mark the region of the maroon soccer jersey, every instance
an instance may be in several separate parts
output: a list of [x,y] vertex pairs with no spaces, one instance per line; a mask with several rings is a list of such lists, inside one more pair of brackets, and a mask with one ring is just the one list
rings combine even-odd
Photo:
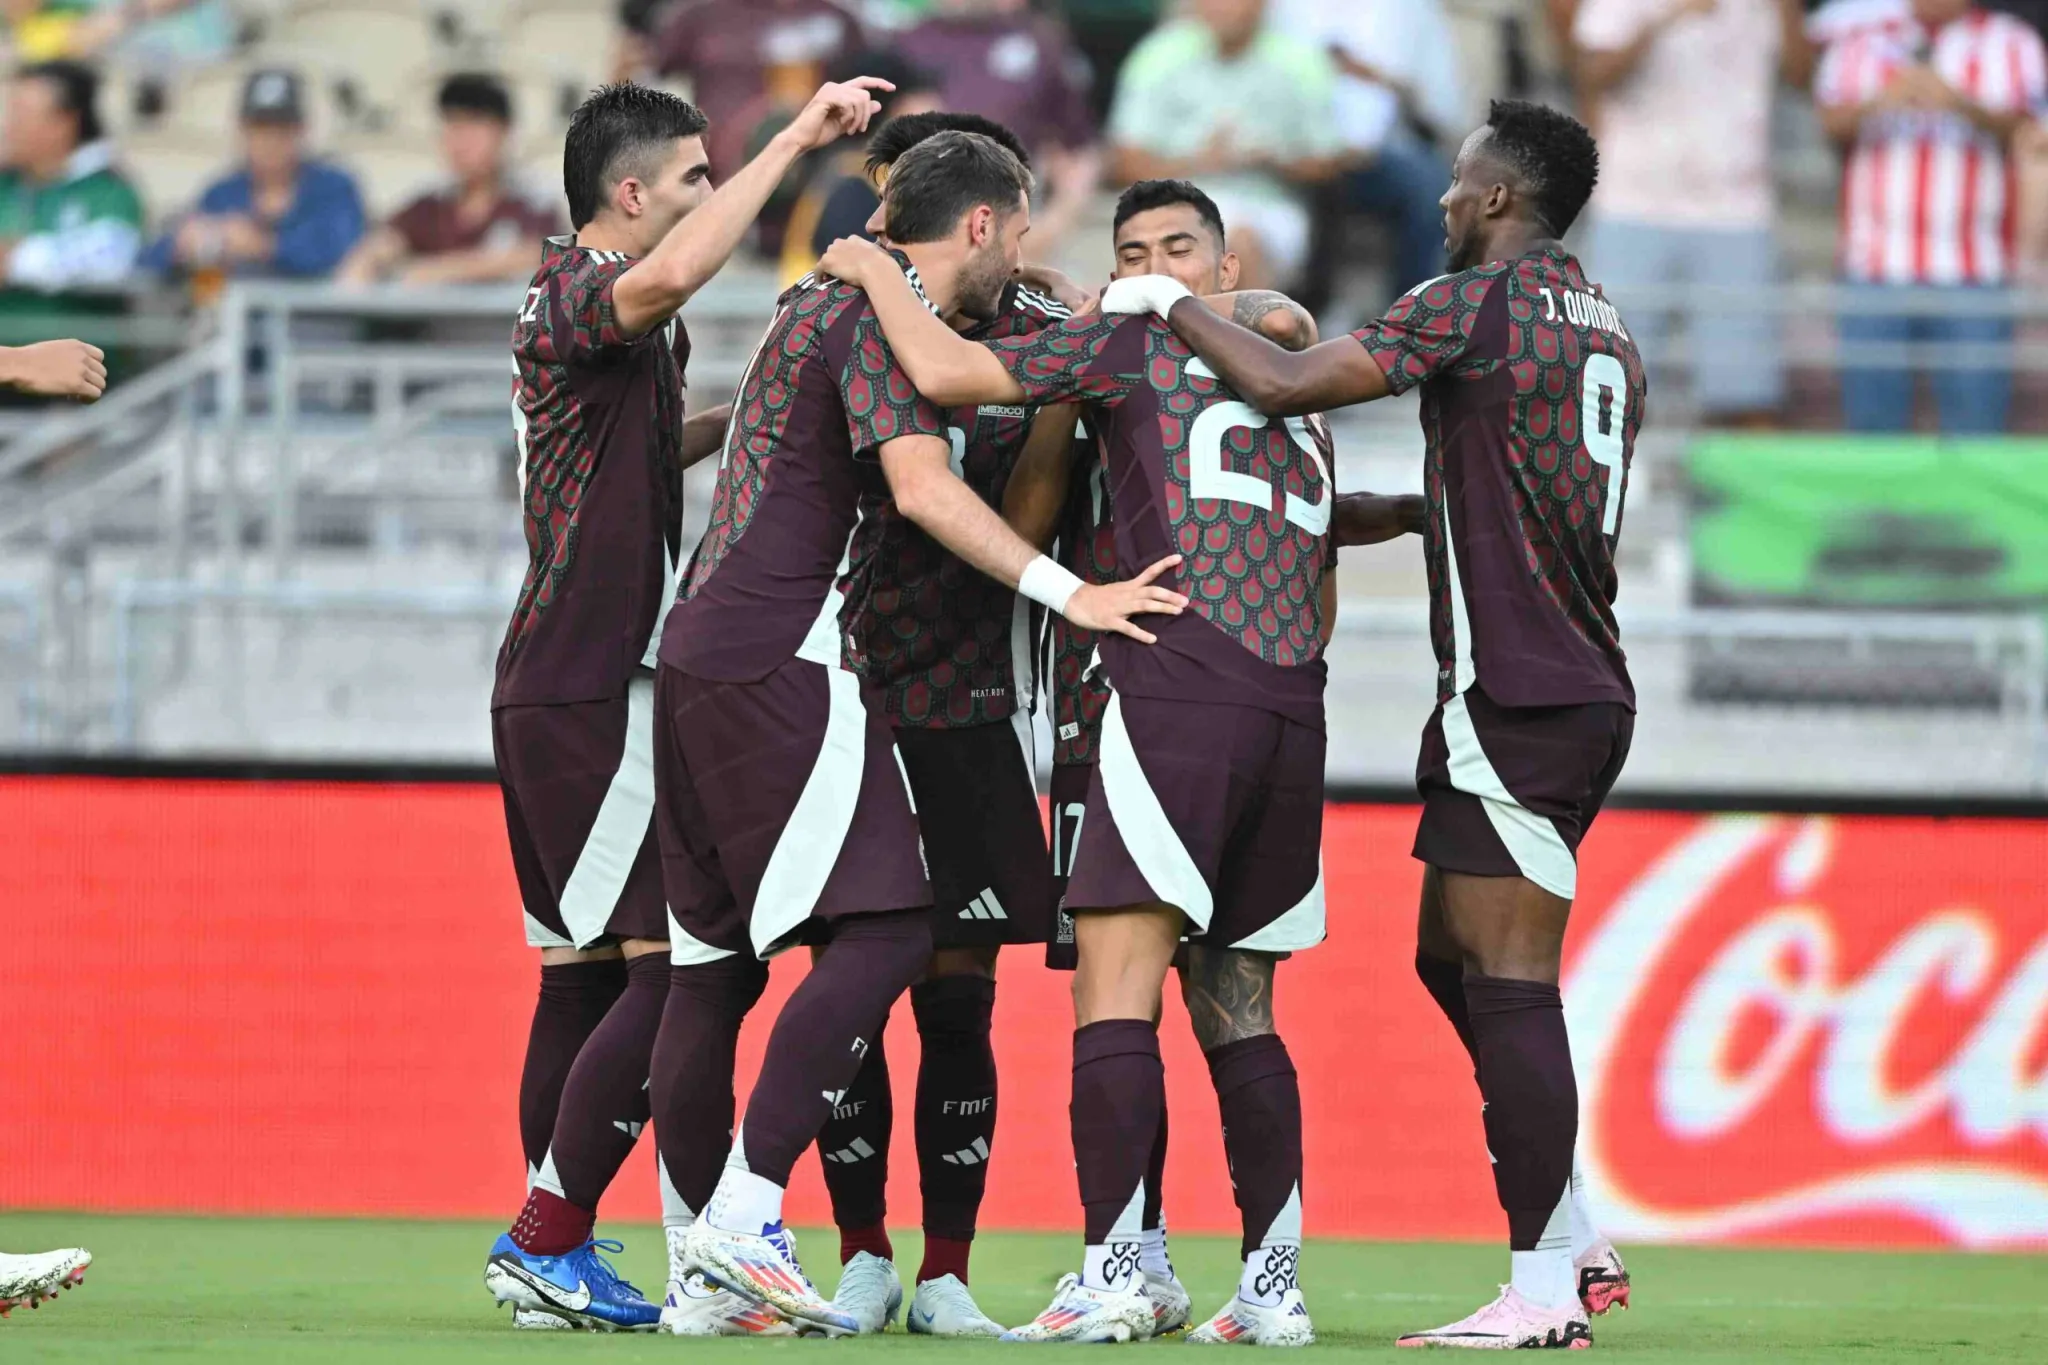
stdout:
[[[889,720],[900,727],[959,728],[1007,719],[1026,703],[1029,622],[1012,591],[953,555],[905,517],[881,488],[865,498],[851,552],[843,616],[846,665],[884,687]],[[946,413],[955,471],[985,501],[998,508],[1038,412],[1033,407],[989,405]],[[969,335],[979,341],[1029,334],[1068,315],[1066,307],[1013,283],[1006,292],[997,319]]]
[[[1087,765],[1096,761],[1101,721],[1108,699],[1108,685],[1092,670],[1099,636],[1057,614],[1050,614],[1046,639],[1046,686],[1050,692],[1049,717],[1054,739],[1053,761],[1056,766]],[[1055,559],[1085,583],[1098,584],[1116,581],[1115,530],[1102,446],[1091,428],[1075,465],[1056,534]]]
[[633,263],[623,254],[582,249],[570,238],[551,238],[513,332],[515,428],[521,451],[521,492],[529,564],[498,660],[493,706],[564,703],[625,697],[633,670],[651,660],[654,637],[680,546],[682,493],[677,447],[684,410],[683,377],[690,347],[679,319],[636,339],[621,334],[614,314],[613,287]]
[[1115,561],[1126,574],[1176,552],[1186,561],[1166,582],[1191,599],[1191,610],[1177,618],[1143,618],[1139,623],[1159,638],[1151,647],[1114,634],[1099,641],[1108,680],[1122,694],[1256,705],[1320,728],[1325,668],[1322,659],[1320,598],[1333,496],[1327,468],[1304,421],[1272,422],[1243,403],[1157,318],[1092,315],[1049,327],[1032,337],[996,342],[990,347],[1037,404],[1079,400],[1095,403],[1114,522]]
[[1612,607],[1617,591],[1614,551],[1621,524],[1627,473],[1647,402],[1644,367],[1619,315],[1564,249],[1553,246],[1426,283],[1396,303],[1385,317],[1356,334],[1399,395],[1420,383],[1426,450],[1426,556],[1441,701],[1479,682],[1495,701],[1510,707],[1612,701],[1634,707],[1634,695]]
[[720,462],[708,530],[694,554],[661,642],[661,661],[696,677],[725,682],[755,682],[796,656],[838,667],[842,658],[835,580],[844,567],[863,503],[878,504],[888,496],[877,456],[880,445],[907,435],[946,436],[946,417],[916,392],[894,358],[864,293],[854,287],[813,276],[787,291],[740,387]]

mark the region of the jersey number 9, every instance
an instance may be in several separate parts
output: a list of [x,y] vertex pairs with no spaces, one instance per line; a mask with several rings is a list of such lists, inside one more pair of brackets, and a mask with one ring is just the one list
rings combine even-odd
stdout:
[[1612,537],[1617,533],[1626,480],[1624,434],[1627,414],[1628,388],[1626,371],[1618,358],[1602,352],[1588,355],[1584,374],[1580,419],[1581,442],[1593,462],[1609,471],[1604,495],[1602,534]]

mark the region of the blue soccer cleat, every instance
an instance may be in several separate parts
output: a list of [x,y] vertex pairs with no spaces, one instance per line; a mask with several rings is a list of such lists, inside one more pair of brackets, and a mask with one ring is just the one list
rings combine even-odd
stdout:
[[636,1287],[619,1276],[604,1253],[619,1254],[624,1246],[617,1241],[592,1241],[560,1256],[541,1256],[523,1251],[507,1235],[501,1235],[491,1249],[483,1279],[497,1301],[512,1304],[516,1312],[546,1314],[578,1328],[596,1331],[654,1331],[660,1319],[660,1306],[649,1303]]

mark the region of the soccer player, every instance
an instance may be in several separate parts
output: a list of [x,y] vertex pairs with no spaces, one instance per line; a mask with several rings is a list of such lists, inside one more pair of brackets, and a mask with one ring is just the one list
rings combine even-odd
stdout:
[[705,116],[682,99],[627,83],[599,89],[576,111],[565,143],[564,180],[575,236],[550,240],[514,329],[515,413],[530,564],[498,659],[492,733],[529,942],[542,953],[542,982],[521,1083],[521,1126],[531,1189],[517,1222],[491,1249],[484,1280],[520,1324],[651,1329],[659,1312],[613,1272],[592,1235],[597,1204],[646,1122],[649,1060],[668,989],[669,934],[653,827],[653,660],[662,612],[672,595],[680,538],[682,467],[716,450],[723,414],[685,421],[683,375],[689,343],[676,314],[723,265],[789,167],[806,152],[864,128],[875,106],[866,80],[824,87],[763,154],[714,193],[704,149]]
[[1604,1241],[1581,1247],[1577,1266],[1572,1163],[1579,1114],[1559,986],[1562,941],[1576,885],[1577,848],[1621,770],[1632,738],[1635,701],[1612,607],[1627,475],[1647,396],[1643,367],[1625,325],[1560,241],[1588,199],[1598,174],[1593,137],[1569,116],[1529,103],[1498,101],[1461,150],[1444,203],[1452,274],[1420,286],[1360,333],[1293,356],[1214,313],[1170,279],[1130,280],[1111,286],[1104,309],[1157,312],[1255,407],[1278,418],[1422,390],[1431,632],[1439,667],[1439,705],[1425,730],[1417,777],[1425,805],[1414,852],[1426,865],[1416,969],[1474,1059],[1498,1196],[1508,1216],[1513,1280],[1494,1301],[1461,1322],[1401,1338],[1401,1345],[1570,1348],[1591,1342],[1587,1311],[1626,1298],[1625,1271]]
[[[940,546],[888,500],[885,488],[867,490],[845,582],[846,667],[880,687],[919,820],[934,898],[932,959],[909,993],[921,1049],[914,1118],[923,1207],[924,1252],[906,1322],[912,1332],[943,1336],[999,1336],[1003,1328],[980,1311],[969,1290],[969,1259],[995,1140],[997,1077],[991,1034],[997,953],[1003,944],[1046,942],[1053,910],[1034,769],[1029,603]],[[903,1302],[884,1214],[894,1102],[880,1034],[819,1135],[818,1146],[841,1240],[842,1275],[833,1301],[867,1332],[882,1331]],[[995,507],[1027,445],[1063,462],[1072,444],[1075,410],[988,406],[943,414],[960,476],[984,501]],[[944,131],[976,132],[995,140],[1029,169],[1025,148],[1008,129],[985,118],[929,112],[890,119],[872,137],[866,170],[878,186],[908,151]],[[1004,287],[992,319],[969,315],[956,300],[947,324],[974,338],[1027,334],[1067,315],[1067,308],[1013,281]],[[910,234],[909,258],[924,261],[948,224],[929,219],[953,208],[942,196],[899,207],[897,228]],[[886,235],[887,211],[878,203],[868,231]]]
[[[802,1274],[780,1214],[789,1172],[851,1085],[894,1000],[925,971],[933,953],[931,896],[914,814],[879,689],[844,667],[838,580],[864,503],[885,488],[900,513],[978,570],[1087,626],[1151,641],[1131,616],[1179,613],[1186,599],[1151,582],[1178,561],[1170,556],[1123,585],[1085,586],[1029,546],[955,472],[945,416],[907,381],[859,288],[815,278],[787,293],[739,390],[709,525],[663,633],[656,695],[658,823],[677,966],[654,1057],[652,1106],[682,1246],[671,1276],[686,1291],[692,1270],[814,1329],[849,1333],[860,1324],[822,1299]],[[987,137],[949,131],[914,148],[893,166],[888,234],[895,249],[917,252],[925,315],[995,320],[1029,226],[1029,175],[1013,155]],[[774,1024],[761,1070],[721,1173],[732,1081],[732,1037],[763,986],[768,955],[804,940],[824,948]],[[898,221],[898,195],[919,207],[914,221]]]
[[[1155,320],[1123,317],[1081,317],[1026,337],[976,347],[930,319],[895,263],[866,244],[846,240],[827,253],[823,268],[861,281],[914,383],[945,404],[1090,401],[1104,446],[1118,564],[1146,563],[1177,550],[1192,610],[1159,626],[1157,645],[1139,651],[1108,637],[1098,643],[1110,689],[1065,904],[1076,920],[1073,1136],[1087,1223],[1087,1257],[1036,1321],[1005,1335],[1012,1340],[1130,1340],[1152,1335],[1156,1320],[1141,1267],[1147,1169],[1159,1137],[1165,1092],[1156,1031],[1164,980],[1183,932],[1202,946],[1283,955],[1322,940],[1323,619],[1333,493],[1318,444],[1304,423],[1273,424],[1244,405]],[[1258,1119],[1234,1127],[1262,1156],[1232,1164],[1263,1269],[1281,1285],[1276,1308],[1297,1344],[1313,1339],[1292,1275],[1298,1246],[1299,1100],[1294,1100],[1291,1168],[1284,1098],[1258,1097]],[[1243,1082],[1275,1081],[1273,1096],[1294,1096],[1292,1070],[1263,1043]],[[1204,249],[1220,252],[1220,239],[1202,223]]]

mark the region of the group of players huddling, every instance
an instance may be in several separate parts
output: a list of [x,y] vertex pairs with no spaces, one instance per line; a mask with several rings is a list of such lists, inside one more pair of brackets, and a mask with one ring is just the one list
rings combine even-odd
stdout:
[[[720,269],[800,156],[869,127],[881,81],[827,85],[757,159],[713,190],[696,108],[630,84],[596,91],[569,128],[564,179],[576,235],[550,241],[513,336],[529,568],[499,660],[492,731],[529,937],[543,964],[519,1107],[530,1195],[484,1272],[517,1324],[736,1336],[876,1333],[904,1307],[883,1205],[893,1114],[882,1026],[907,990],[921,1048],[914,1114],[926,1247],[904,1324],[915,1333],[1028,1341],[1129,1341],[1187,1327],[1192,1306],[1168,1259],[1160,1187],[1167,1138],[1158,1029],[1165,978],[1175,968],[1218,1095],[1244,1242],[1240,1285],[1189,1342],[1297,1346],[1315,1339],[1300,1289],[1302,1130],[1299,1084],[1272,1012],[1276,963],[1323,939],[1324,651],[1334,621],[1336,549],[1423,534],[1441,702],[1422,741],[1418,972],[1472,1056],[1512,1250],[1512,1283],[1476,1314],[1403,1345],[1585,1347],[1589,1316],[1628,1299],[1628,1276],[1575,1195],[1576,1094],[1557,981],[1579,843],[1626,758],[1635,704],[1613,620],[1615,538],[1646,386],[1623,324],[1558,241],[1592,192],[1598,157],[1586,129],[1548,108],[1500,102],[1463,147],[1444,203],[1452,274],[1419,286],[1368,328],[1317,346],[1307,314],[1277,294],[1240,293],[1216,205],[1183,181],[1133,184],[1115,212],[1116,281],[1098,298],[1022,261],[1032,180],[1018,139],[988,120],[934,113],[882,123],[870,143],[877,241],[843,240],[781,301],[729,408],[685,415],[683,305]],[[997,1078],[990,1036],[999,948],[1035,944],[1074,975],[1072,1130],[1087,1249],[1037,1319],[1005,1332],[970,1295],[969,1257],[995,1139]],[[1323,411],[1420,388],[1428,453],[1422,497],[1336,493]],[[650,1118],[655,1126],[670,1275],[660,1306],[618,1278],[593,1232],[599,1200]],[[804,1276],[781,1210],[792,1167],[815,1143],[841,1235],[842,1278],[829,1301]],[[812,965],[781,1011],[736,1127],[735,1042],[775,953],[801,946]],[[709,531],[681,558],[682,470],[718,458]],[[1030,714],[1041,690],[1056,743],[1050,852],[1035,791]]]

